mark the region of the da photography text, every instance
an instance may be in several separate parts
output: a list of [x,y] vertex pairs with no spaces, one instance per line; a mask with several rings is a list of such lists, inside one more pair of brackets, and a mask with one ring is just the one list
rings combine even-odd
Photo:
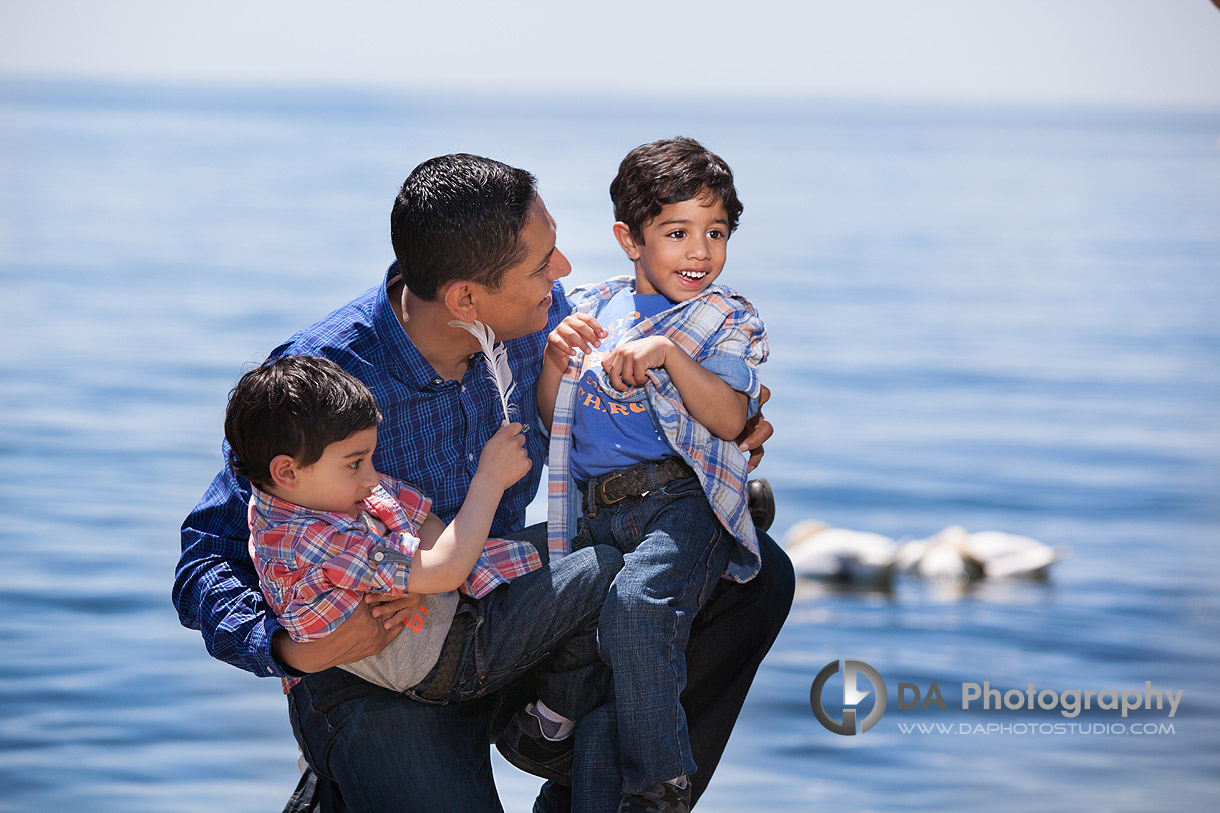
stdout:
[[[1116,713],[1123,719],[1133,712],[1163,712],[1168,719],[1176,716],[1183,698],[1183,689],[1174,691],[1154,687],[1152,681],[1145,681],[1142,688],[1065,689],[1040,688],[1032,682],[1022,689],[993,688],[989,680],[963,683],[948,695],[935,680],[924,686],[909,681],[893,683],[897,712],[947,711],[951,708],[979,712],[1053,712],[1071,720],[1085,711]],[[886,682],[878,670],[861,660],[846,659],[827,663],[815,677],[810,692],[810,705],[817,720],[830,731],[844,736],[863,733],[874,727],[885,713],[890,693]],[[827,690],[827,684],[839,673],[842,677],[841,698]],[[976,725],[971,731],[986,730]]]

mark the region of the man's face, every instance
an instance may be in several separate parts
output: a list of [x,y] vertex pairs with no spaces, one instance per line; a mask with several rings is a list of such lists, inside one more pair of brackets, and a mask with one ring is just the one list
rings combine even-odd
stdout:
[[521,239],[526,249],[526,259],[504,273],[500,287],[495,292],[478,285],[477,318],[493,330],[498,340],[508,340],[539,331],[546,326],[553,282],[571,273],[571,266],[565,255],[556,247],[556,225],[541,198],[537,196],[530,208]]

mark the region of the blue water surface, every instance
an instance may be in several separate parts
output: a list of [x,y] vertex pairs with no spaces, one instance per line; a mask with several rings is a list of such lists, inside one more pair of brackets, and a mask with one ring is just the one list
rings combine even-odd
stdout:
[[[788,623],[763,667],[701,810],[1212,810],[1220,790],[1220,248],[1220,113],[870,106],[811,102],[641,106],[619,98],[472,98],[46,84],[0,83],[0,612],[0,810],[278,811],[297,780],[296,753],[279,687],[209,658],[197,633],[181,628],[169,600],[180,522],[217,470],[224,398],[239,374],[284,338],[377,281],[389,260],[388,213],[399,184],[416,162],[447,151],[481,152],[535,171],[579,283],[630,270],[612,239],[607,185],[624,152],[642,142],[679,133],[696,136],[732,163],[746,209],[722,279],[751,295],[768,322],[773,351],[764,376],[775,395],[765,411],[778,430],[761,469],[778,496],[777,535],[802,518],[901,537],[924,537],[950,524],[1020,533],[1071,549],[1046,583],[996,582],[954,591],[904,578],[889,592],[839,591],[803,582]],[[1181,689],[1179,711],[1091,712],[1071,721],[1055,711],[961,710],[962,682],[1010,689]],[[888,710],[873,730],[849,738],[826,731],[810,713],[810,684],[822,665],[845,657],[871,663],[891,686]],[[506,810],[526,811],[538,782],[497,761],[496,771]],[[948,708],[898,709],[897,682],[940,686]],[[1054,722],[1088,725],[1087,733],[1039,730]]]

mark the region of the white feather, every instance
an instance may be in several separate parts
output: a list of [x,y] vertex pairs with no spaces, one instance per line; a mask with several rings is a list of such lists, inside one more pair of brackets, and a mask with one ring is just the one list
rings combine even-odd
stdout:
[[515,386],[507,357],[507,351],[503,343],[496,344],[495,335],[491,328],[476,320],[469,323],[458,320],[448,322],[450,326],[461,328],[471,333],[479,342],[489,374],[497,388],[503,409],[505,422],[511,422],[516,408],[509,400]]

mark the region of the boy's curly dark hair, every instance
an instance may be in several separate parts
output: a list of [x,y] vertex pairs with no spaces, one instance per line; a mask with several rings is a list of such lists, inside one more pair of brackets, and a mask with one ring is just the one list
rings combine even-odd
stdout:
[[708,194],[718,197],[726,210],[729,235],[736,229],[743,207],[737,196],[731,169],[724,160],[692,138],[679,136],[642,145],[629,152],[620,164],[618,173],[609,187],[616,220],[625,223],[636,241],[643,243],[642,227],[658,215],[665,204],[678,203]]
[[313,356],[285,356],[265,363],[243,375],[230,394],[224,424],[225,437],[230,447],[229,465],[233,472],[264,488],[272,484],[270,462],[281,454],[290,455],[300,466],[308,466],[320,459],[327,446],[378,424],[382,418],[372,394],[364,383],[327,359]]

